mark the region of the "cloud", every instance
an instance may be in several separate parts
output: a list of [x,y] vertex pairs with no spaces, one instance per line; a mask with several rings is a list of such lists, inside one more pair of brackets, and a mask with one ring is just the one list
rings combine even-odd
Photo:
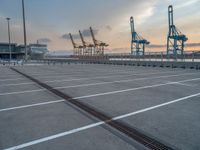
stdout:
[[200,1],[198,0],[193,0],[187,1],[189,0],[182,2],[182,0],[181,0],[180,4],[176,6],[175,5],[175,9],[177,9],[189,6],[190,5],[192,5]]
[[[155,52],[159,50],[160,51],[165,51],[166,49],[166,44],[152,44],[145,46],[149,49],[146,50],[149,50],[153,52]],[[119,48],[113,48],[106,51],[108,53],[129,53],[130,51],[130,47],[121,47]],[[199,43],[186,43],[185,46],[186,48],[190,48],[193,47],[197,50],[199,49],[197,49],[200,45],[200,41]],[[197,48],[195,48],[196,46]]]
[[112,29],[112,27],[108,25],[106,25],[105,28],[109,31],[113,30]]
[[[65,39],[69,40],[70,38],[69,34],[64,34],[60,37],[63,39]],[[80,39],[80,38],[79,34],[72,34],[74,40],[75,39]]]
[[[84,37],[90,37],[91,35],[91,33],[89,29],[83,29],[85,30],[81,31]],[[94,36],[95,35],[99,34],[98,33],[98,30],[97,29],[93,29]]]
[[143,13],[138,14],[135,18],[136,18],[137,22],[137,24],[141,24],[145,22],[149,17],[153,16],[155,10],[155,6],[150,6],[144,10]]
[[[90,29],[85,29],[81,31],[82,35],[85,37],[91,37]],[[64,34],[60,37],[63,39],[68,39],[66,40],[70,39],[70,38],[69,34]],[[80,37],[79,33],[75,34],[72,34],[74,40],[75,39],[80,39]],[[98,29],[93,29],[94,36],[95,35],[99,34],[98,33]]]
[[42,38],[38,39],[39,42],[44,43],[50,43],[51,41],[51,39],[47,38]]

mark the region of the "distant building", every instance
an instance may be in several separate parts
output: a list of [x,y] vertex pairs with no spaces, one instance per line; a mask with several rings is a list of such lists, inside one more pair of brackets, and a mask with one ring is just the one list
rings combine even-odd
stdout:
[[[22,51],[22,50],[18,48],[16,43],[11,43],[11,53],[12,59],[22,59],[24,55],[24,51]],[[10,56],[9,43],[0,43],[0,59],[9,59]]]
[[[48,49],[46,44],[41,44],[37,43],[35,44],[29,44],[27,47],[27,51],[30,58],[43,58],[44,54],[48,52]],[[25,55],[25,46],[23,45],[18,45],[15,43],[11,43],[11,53],[12,59],[23,59]],[[0,59],[9,59],[10,52],[9,49],[9,43],[0,43]]]
[[30,55],[31,54],[43,54],[48,52],[47,45],[45,44],[40,44],[36,43],[38,44],[29,44],[28,46]]
[[31,58],[40,58],[44,57],[44,54],[48,52],[48,49],[46,44],[42,44],[36,43],[38,44],[29,44],[28,47],[28,54],[29,54]]
[[25,54],[25,46],[23,45],[17,45],[16,50],[21,52]]

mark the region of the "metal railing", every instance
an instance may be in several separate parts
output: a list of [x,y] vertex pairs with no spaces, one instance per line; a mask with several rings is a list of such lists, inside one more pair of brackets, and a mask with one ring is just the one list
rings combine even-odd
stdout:
[[200,62],[200,51],[187,51],[182,54],[184,55],[179,54],[175,55],[171,54],[167,54],[166,52],[146,52],[145,55],[132,55],[129,53],[121,53],[111,54],[107,54],[107,56],[109,59],[110,60],[119,60],[124,61],[122,60],[137,61],[178,61],[187,62],[185,61],[194,62]]

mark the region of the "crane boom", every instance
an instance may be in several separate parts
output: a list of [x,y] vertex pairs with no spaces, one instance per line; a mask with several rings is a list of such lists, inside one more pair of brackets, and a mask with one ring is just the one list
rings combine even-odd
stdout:
[[74,51],[74,55],[81,55],[82,53],[83,46],[81,45],[79,45],[74,42],[73,37],[71,33],[69,33],[70,38],[74,49],[73,53]]
[[70,32],[69,34],[73,47],[76,48],[76,45]]
[[134,24],[134,20],[132,16],[130,18],[131,31],[132,33],[135,32]]
[[86,42],[85,42],[82,34],[80,30],[79,31],[80,36],[83,46],[86,47]]
[[94,54],[97,55],[103,55],[104,53],[104,48],[108,46],[109,46],[109,45],[101,41],[96,40],[96,37],[95,39],[94,33],[92,27],[90,27],[90,30],[94,45]]
[[173,14],[173,8],[171,4],[168,8],[168,16],[169,26],[169,30],[170,28],[170,27],[174,25]]
[[90,30],[94,44],[97,45],[98,45],[97,40],[95,38],[94,33],[92,27],[90,27]]
[[131,28],[132,38],[134,40],[136,40],[137,33],[136,33],[134,25],[134,20],[132,16],[130,18],[130,24]]

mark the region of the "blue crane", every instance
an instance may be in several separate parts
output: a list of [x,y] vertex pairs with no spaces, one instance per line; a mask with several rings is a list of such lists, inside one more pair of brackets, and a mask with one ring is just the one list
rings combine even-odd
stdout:
[[185,42],[189,39],[185,36],[187,35],[182,34],[176,27],[174,24],[173,15],[173,7],[171,4],[168,8],[168,16],[169,26],[169,30],[167,38],[167,55],[174,54],[172,55],[177,56],[177,54],[183,55],[184,47],[184,42]]
[[130,17],[131,35],[132,33],[131,48],[131,55],[135,54],[135,55],[139,56],[137,55],[144,55],[145,53],[145,45],[147,45],[151,43],[142,37],[140,36],[139,36],[135,30],[134,25],[134,21],[133,17]]

